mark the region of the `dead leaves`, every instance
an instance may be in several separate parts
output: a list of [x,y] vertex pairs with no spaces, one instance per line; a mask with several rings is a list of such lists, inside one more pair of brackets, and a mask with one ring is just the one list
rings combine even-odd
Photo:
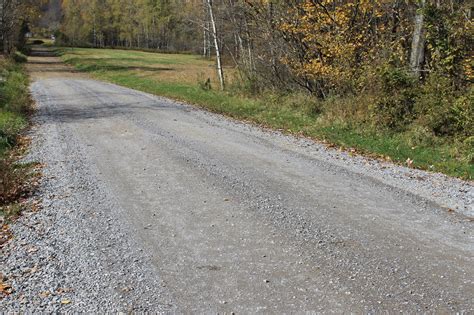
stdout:
[[11,285],[5,282],[5,279],[3,275],[1,273],[0,275],[0,297],[4,297],[13,293],[14,291]]
[[11,238],[12,238],[12,234],[7,224],[2,224],[2,226],[0,230],[0,248],[1,248],[6,245]]

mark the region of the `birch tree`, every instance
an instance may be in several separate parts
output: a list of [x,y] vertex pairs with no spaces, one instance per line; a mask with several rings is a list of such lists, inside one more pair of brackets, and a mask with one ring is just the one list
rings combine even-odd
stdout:
[[214,45],[216,56],[216,63],[218,76],[221,90],[224,90],[225,87],[224,76],[222,65],[221,55],[218,38],[217,30],[214,13],[212,0],[205,0],[209,13],[209,19],[211,27],[211,33],[214,41]]

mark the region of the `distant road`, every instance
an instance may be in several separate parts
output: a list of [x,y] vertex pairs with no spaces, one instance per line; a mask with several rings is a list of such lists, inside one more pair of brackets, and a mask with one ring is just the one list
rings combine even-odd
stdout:
[[[308,311],[322,312],[437,311],[442,312],[473,311],[474,244],[471,217],[473,185],[458,180],[349,156],[304,139],[297,139],[238,122],[169,100],[79,76],[54,57],[33,57],[30,67],[34,80],[31,93],[38,104],[37,126],[34,130],[32,157],[46,164],[41,192],[45,199],[43,214],[29,220],[44,220],[51,230],[36,247],[55,248],[56,260],[39,260],[45,273],[29,281],[31,301],[35,300],[44,280],[74,290],[64,295],[70,303],[50,302],[45,306],[30,306],[35,309],[75,311],[98,310],[147,310],[192,313],[298,313]],[[14,295],[3,303],[12,308],[19,303]],[[56,268],[54,280],[47,277]]]

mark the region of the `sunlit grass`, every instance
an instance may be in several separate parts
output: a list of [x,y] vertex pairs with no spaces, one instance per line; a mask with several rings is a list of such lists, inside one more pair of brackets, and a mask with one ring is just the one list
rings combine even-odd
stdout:
[[[126,71],[133,75],[161,82],[171,82],[185,84],[196,85],[198,81],[204,81],[210,79],[211,85],[218,86],[217,77],[213,60],[209,60],[196,55],[186,54],[162,54],[138,51],[107,49],[98,49],[68,48],[63,50],[64,54],[64,60],[75,65],[81,70],[88,72],[113,71]],[[228,67],[226,71],[228,75],[227,80],[232,79],[235,69]]]

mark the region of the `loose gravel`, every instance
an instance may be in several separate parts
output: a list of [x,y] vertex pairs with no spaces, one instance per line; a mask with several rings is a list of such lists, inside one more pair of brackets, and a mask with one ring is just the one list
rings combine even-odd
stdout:
[[42,200],[41,210],[34,212],[26,212],[12,227],[14,238],[6,247],[2,248],[1,270],[14,291],[0,302],[0,309],[9,312],[99,312],[106,310],[110,312],[166,312],[174,310],[173,304],[163,288],[163,284],[157,276],[148,256],[129,236],[132,232],[114,219],[114,214],[121,209],[94,175],[98,171],[87,161],[87,157],[69,130],[54,122],[48,114],[48,109],[40,105],[34,121],[35,127],[31,130],[32,148],[25,160],[44,163],[43,175],[39,189],[34,197]]
[[473,306],[465,297],[473,293],[472,268],[465,264],[472,255],[472,226],[474,191],[472,183],[438,174],[415,170],[329,148],[323,144],[246,124],[181,103],[96,81],[67,79],[44,80],[40,77],[31,89],[39,106],[31,132],[32,146],[26,160],[44,163],[43,176],[35,198],[41,200],[41,210],[26,213],[11,227],[15,238],[2,249],[1,271],[15,291],[0,302],[0,309],[10,312],[265,312],[341,311],[353,310],[372,312],[392,310],[409,311],[473,311]]

